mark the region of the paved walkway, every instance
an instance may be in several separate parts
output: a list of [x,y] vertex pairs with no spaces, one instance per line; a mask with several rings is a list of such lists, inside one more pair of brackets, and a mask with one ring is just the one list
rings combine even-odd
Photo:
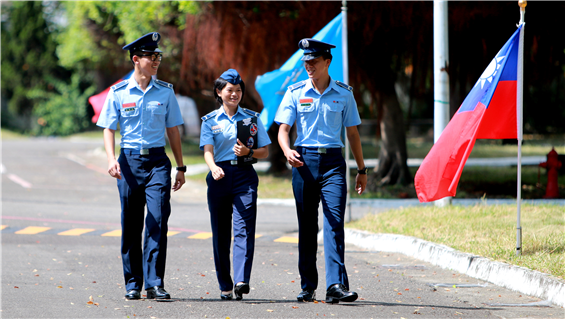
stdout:
[[[505,305],[518,307],[535,306],[543,306],[552,303],[561,307],[565,307],[565,281],[537,271],[493,261],[483,257],[461,252],[449,247],[429,242],[413,237],[391,234],[375,234],[346,228],[346,242],[368,250],[399,253],[419,259],[447,269],[452,269],[475,278],[546,300],[540,304],[519,304]],[[429,206],[435,203],[420,203],[418,199],[350,199],[346,220],[356,220],[370,213],[379,213],[390,209],[413,206]],[[503,158],[469,158],[465,166],[517,166],[517,157],[505,157]],[[467,206],[480,204],[489,205],[509,204],[516,205],[516,199],[462,199],[454,198],[451,204]],[[258,204],[266,209],[274,207],[294,207],[294,199],[272,199],[258,198]],[[552,204],[565,206],[565,199],[536,199],[532,200],[522,200],[523,204]],[[546,160],[546,156],[527,156],[522,158],[522,165],[537,165]],[[187,166],[187,175],[194,175],[204,173],[209,170],[206,164]],[[262,161],[254,165],[257,171],[266,171],[271,163]],[[408,159],[407,164],[411,167],[418,167],[424,159]],[[373,167],[378,166],[378,159],[365,159],[366,166]],[[355,160],[350,160],[349,164],[351,168],[357,168]],[[318,239],[324,238],[321,231]]]

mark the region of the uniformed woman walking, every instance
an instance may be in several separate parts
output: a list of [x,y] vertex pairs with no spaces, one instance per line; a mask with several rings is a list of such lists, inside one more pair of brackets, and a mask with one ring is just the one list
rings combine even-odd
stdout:
[[[268,146],[271,142],[265,129],[257,113],[239,106],[245,92],[245,85],[237,71],[230,68],[214,82],[214,95],[220,107],[202,118],[200,149],[204,151],[204,157],[210,171],[206,179],[208,187],[207,197],[212,229],[214,258],[221,299],[230,300],[235,296],[236,300],[241,300],[243,294],[249,293],[250,289],[249,285],[254,252],[257,200],[258,177],[252,165],[258,159],[268,157]],[[231,231],[232,225],[234,234],[233,257],[234,281],[230,274],[230,257]],[[246,136],[242,142],[242,136]]]

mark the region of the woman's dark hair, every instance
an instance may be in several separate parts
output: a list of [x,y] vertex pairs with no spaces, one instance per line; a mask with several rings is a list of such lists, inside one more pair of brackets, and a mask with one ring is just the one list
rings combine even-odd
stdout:
[[[217,94],[217,90],[221,91],[227,85],[228,81],[220,77],[220,78],[216,79],[214,83],[214,88],[213,90],[214,96],[219,105],[219,106],[223,105],[223,101],[219,95]],[[242,102],[244,97],[245,91],[245,84],[242,80],[239,84],[241,88],[242,92],[241,100],[240,103]]]

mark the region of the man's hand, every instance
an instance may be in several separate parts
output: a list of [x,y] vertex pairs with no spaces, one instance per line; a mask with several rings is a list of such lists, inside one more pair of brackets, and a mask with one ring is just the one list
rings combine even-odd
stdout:
[[290,149],[286,152],[285,153],[285,157],[286,157],[289,164],[293,167],[300,167],[304,165],[304,161],[303,163],[299,158],[302,156],[295,150]]
[[358,194],[362,194],[364,191],[366,187],[367,183],[367,174],[357,174],[355,180],[355,188],[358,193]]
[[246,156],[250,153],[250,149],[245,146],[238,138],[237,140],[237,144],[235,144],[233,149],[236,156]]
[[120,179],[122,178],[121,173],[120,164],[115,159],[108,162],[108,172],[111,176],[115,178]]
[[172,187],[172,190],[176,192],[176,191],[180,189],[185,182],[185,177],[184,172],[180,171],[177,171],[177,176],[176,174],[175,182]]

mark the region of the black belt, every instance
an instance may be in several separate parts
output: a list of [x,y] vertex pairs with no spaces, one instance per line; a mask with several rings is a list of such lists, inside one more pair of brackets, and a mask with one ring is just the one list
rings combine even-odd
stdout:
[[128,155],[150,155],[161,154],[165,154],[165,148],[163,147],[157,147],[155,148],[141,149],[139,150],[135,149],[123,148],[122,147],[121,152]]
[[229,161],[224,161],[216,162],[217,165],[229,165],[236,166],[238,165],[238,161],[236,160],[231,160]]
[[236,160],[231,160],[227,161],[224,161],[216,162],[216,165],[220,166],[227,165],[243,167],[248,167],[252,166],[252,163],[244,163],[238,164],[238,161]]
[[297,151],[301,153],[309,153],[328,154],[341,154],[341,148],[325,148],[307,147],[297,146]]

